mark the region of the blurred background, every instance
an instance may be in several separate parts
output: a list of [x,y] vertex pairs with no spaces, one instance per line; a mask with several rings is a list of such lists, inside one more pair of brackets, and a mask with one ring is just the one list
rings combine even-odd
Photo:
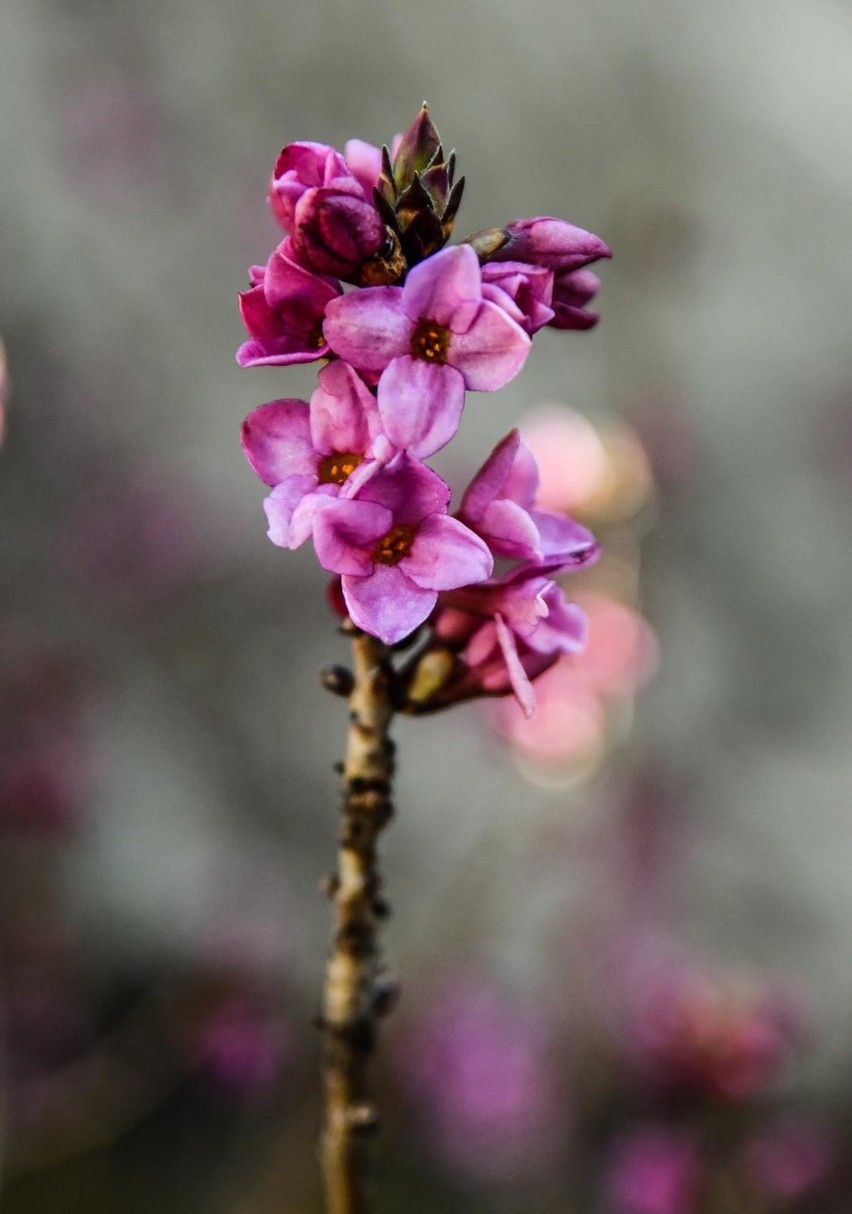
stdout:
[[266,540],[262,489],[238,449],[242,416],[273,396],[309,396],[316,368],[237,370],[233,352],[244,337],[235,297],[280,237],[264,201],[269,172],[283,142],[391,141],[425,99],[468,180],[457,236],[520,216],[555,214],[602,235],[616,255],[602,270],[601,323],[591,334],[543,332],[523,373],[498,395],[473,397],[444,470],[458,493],[498,438],[516,423],[550,458],[549,485],[604,541],[603,563],[570,585],[592,620],[588,655],[550,674],[532,727],[503,703],[399,724],[398,815],[386,837],[385,867],[393,910],[385,942],[404,997],[388,1028],[376,1079],[387,1122],[378,1148],[382,1210],[566,1214],[752,1214],[849,1210],[852,1121],[852,750],[852,475],[851,8],[841,0],[717,0],[712,6],[641,0],[269,4],[266,0],[5,0],[0,13],[0,335],[5,346],[5,438],[0,460],[0,1015],[0,1206],[12,1214],[307,1214],[320,1210],[314,1142],[318,1121],[316,1011],[329,922],[316,882],[331,866],[345,707],[320,689],[318,669],[346,657],[312,552],[284,553]]

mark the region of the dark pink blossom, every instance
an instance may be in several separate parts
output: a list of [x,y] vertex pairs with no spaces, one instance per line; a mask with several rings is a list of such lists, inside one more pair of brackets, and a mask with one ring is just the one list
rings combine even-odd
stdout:
[[323,335],[323,321],[328,303],[342,292],[336,281],[310,273],[287,256],[282,245],[272,254],[266,267],[254,266],[250,270],[251,289],[239,295],[242,318],[251,338],[237,351],[237,361],[242,366],[282,365],[312,361],[329,356],[329,348]]
[[393,452],[384,436],[375,398],[349,365],[336,361],[320,371],[318,386],[309,403],[295,399],[274,400],[251,412],[243,424],[242,440],[245,453],[256,474],[275,489],[264,504],[269,523],[269,537],[279,546],[298,548],[311,535],[314,513],[330,498],[351,495],[379,455],[386,460]]
[[268,1011],[247,996],[237,994],[213,1007],[197,1026],[191,1048],[197,1074],[217,1089],[243,1095],[263,1095],[272,1092],[293,1055],[293,1047],[287,1027],[275,1021]]
[[417,377],[431,413],[458,420],[463,405],[465,388],[489,392],[500,388],[519,372],[531,347],[529,336],[502,308],[484,298],[479,263],[473,249],[463,245],[445,249],[413,267],[402,288],[389,286],[368,288],[331,301],[326,311],[325,336],[334,352],[360,370],[373,374],[385,372],[397,386],[408,377]]
[[482,540],[457,520],[446,515],[451,490],[438,475],[403,452],[368,480],[354,498],[328,499],[314,515],[313,530],[318,560],[325,569],[342,575],[342,591],[350,617],[356,625],[390,645],[413,632],[432,612],[440,591],[485,580],[491,573],[494,560]]
[[281,152],[274,167],[269,189],[270,203],[278,221],[287,233],[294,232],[296,207],[305,193],[314,188],[329,188],[358,197],[364,198],[363,187],[353,174],[344,156],[330,146],[314,142],[305,141],[288,144]]

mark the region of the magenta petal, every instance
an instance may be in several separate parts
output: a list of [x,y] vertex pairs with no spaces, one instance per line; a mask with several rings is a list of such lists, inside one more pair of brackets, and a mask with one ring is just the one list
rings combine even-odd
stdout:
[[494,618],[498,640],[505,663],[513,692],[526,717],[531,717],[535,711],[536,703],[535,695],[529,678],[518,655],[517,646],[514,635],[508,627],[499,612]]
[[268,522],[268,536],[273,543],[283,547],[296,548],[307,538],[307,533],[296,538],[291,525],[294,513],[304,498],[316,488],[316,477],[304,476],[291,476],[276,486],[272,493],[264,500],[264,508]]
[[501,388],[515,376],[523,366],[532,344],[528,334],[501,309],[492,303],[484,302],[476,319],[467,332],[452,337],[448,353],[448,361],[459,369],[464,377],[466,386],[472,390],[491,391]]
[[543,596],[549,612],[540,622],[537,628],[525,638],[527,644],[536,651],[542,653],[562,652],[572,654],[581,652],[585,646],[587,633],[587,617],[583,609],[576,604],[567,601],[561,588],[554,584]]
[[239,347],[236,357],[240,368],[264,366],[292,365],[316,360],[328,356],[330,348],[326,345],[306,348],[303,340],[291,334],[268,340],[249,340]]
[[366,577],[373,570],[372,549],[393,524],[393,515],[388,508],[375,502],[339,498],[316,513],[313,526],[316,553],[321,566],[331,572]]
[[326,455],[335,452],[350,452],[364,455],[373,436],[381,432],[381,423],[375,398],[351,366],[345,362],[336,361],[320,370],[318,386],[310,399],[310,431],[316,451]]
[[403,289],[403,308],[413,322],[426,317],[458,334],[466,333],[476,318],[482,299],[480,266],[476,253],[469,245],[458,245],[444,250],[422,261],[410,271]]
[[371,575],[366,577],[343,576],[342,590],[352,621],[360,628],[388,644],[394,644],[409,635],[430,615],[437,601],[437,591],[421,588],[409,579],[399,566],[376,565]]
[[448,590],[485,581],[493,570],[493,557],[483,540],[458,520],[445,515],[433,515],[424,519],[420,525],[409,556],[400,563],[407,576],[419,586],[439,590]]
[[519,431],[515,428],[496,445],[482,466],[472,479],[462,499],[460,513],[463,518],[474,523],[478,522],[487,507],[501,492],[511,470],[521,440]]
[[412,324],[401,308],[402,287],[374,287],[363,289],[332,301],[327,305],[324,326],[325,338],[336,354],[359,369],[382,372],[392,359],[409,353]]
[[392,361],[383,373],[378,386],[378,407],[386,435],[397,449],[404,450],[421,459],[432,455],[448,443],[457,431],[465,397],[464,381],[460,373],[451,366],[431,363],[406,355]]
[[450,500],[451,492],[449,487],[440,476],[425,465],[403,452],[398,455],[372,477],[359,494],[359,500],[380,502],[393,513],[395,523],[419,524],[428,515],[445,512]]
[[311,442],[308,405],[303,400],[283,399],[270,402],[252,411],[242,424],[242,445],[248,461],[257,475],[268,484],[275,485],[294,475],[316,475],[316,459]]

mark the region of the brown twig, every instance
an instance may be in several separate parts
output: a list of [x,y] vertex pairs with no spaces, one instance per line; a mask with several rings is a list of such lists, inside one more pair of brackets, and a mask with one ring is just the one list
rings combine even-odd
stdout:
[[337,869],[327,889],[334,902],[333,935],[326,975],[321,1026],[324,1037],[325,1118],[321,1148],[328,1214],[369,1214],[369,1137],[377,1125],[377,1114],[369,1095],[367,1069],[375,1044],[379,1020],[392,1004],[393,988],[383,976],[377,942],[378,923],[387,914],[377,864],[377,839],[392,815],[393,744],[387,735],[393,714],[393,673],[386,645],[348,625],[353,638],[354,678],[349,696],[350,726],[342,772],[343,798]]

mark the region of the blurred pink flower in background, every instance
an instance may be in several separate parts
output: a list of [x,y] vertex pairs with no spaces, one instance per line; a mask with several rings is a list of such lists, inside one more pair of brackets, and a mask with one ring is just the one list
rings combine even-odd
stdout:
[[185,496],[170,486],[143,482],[137,477],[122,485],[100,485],[78,498],[63,536],[63,557],[68,570],[89,591],[124,611],[143,612],[179,590],[199,574],[202,565],[203,541],[201,525]]
[[836,1160],[835,1138],[828,1129],[820,1123],[800,1117],[787,1117],[765,1127],[758,1133],[748,1148],[746,1158],[748,1174],[755,1189],[764,1199],[783,1204],[799,1201],[812,1195],[830,1180]]
[[548,1056],[545,1029],[513,1008],[500,991],[465,978],[450,986],[409,1026],[404,1047],[397,1059],[403,1083],[413,1099],[436,1149],[450,1165],[469,1176],[485,1180],[505,1180],[532,1174],[551,1160],[565,1132],[565,1114],[560,1105]]
[[3,673],[4,681],[0,696],[0,829],[33,836],[52,838],[65,835],[79,826],[90,787],[91,757],[79,724],[85,683],[80,668],[70,661],[37,652],[10,658]]
[[0,446],[2,446],[5,438],[6,418],[6,405],[8,397],[8,384],[7,367],[5,351],[2,341],[0,341]]
[[652,1088],[672,1094],[707,1097],[738,1103],[748,1102],[764,1094],[778,1076],[801,1033],[790,1002],[775,991],[754,981],[712,976],[683,966],[663,974],[643,986],[628,1011],[626,1028],[630,1041],[629,1050],[642,1077]]
[[608,1198],[607,1214],[697,1214],[701,1167],[697,1144],[687,1133],[662,1126],[652,1126],[626,1132],[614,1145],[604,1182]]
[[244,993],[233,993],[208,1009],[194,1025],[190,1050],[197,1076],[207,1084],[225,1093],[260,1098],[273,1096],[287,1066],[294,1057],[294,1044],[288,1027],[261,1002]]

